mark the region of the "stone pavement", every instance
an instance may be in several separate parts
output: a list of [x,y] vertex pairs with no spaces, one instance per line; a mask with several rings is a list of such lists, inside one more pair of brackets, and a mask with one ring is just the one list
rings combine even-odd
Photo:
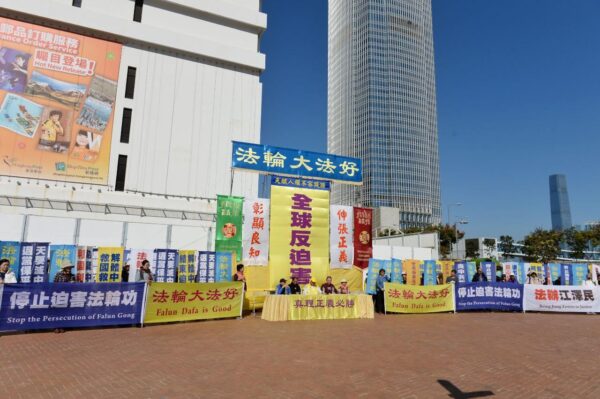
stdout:
[[250,316],[243,319],[185,323],[145,327],[67,331],[63,334],[39,333],[0,336],[0,398],[267,398],[447,398],[450,394],[437,380],[445,380],[460,391],[452,397],[467,398],[461,392],[490,391],[499,398],[600,398],[600,316],[547,314],[462,313],[454,314],[377,316],[375,320],[294,322],[271,323]]

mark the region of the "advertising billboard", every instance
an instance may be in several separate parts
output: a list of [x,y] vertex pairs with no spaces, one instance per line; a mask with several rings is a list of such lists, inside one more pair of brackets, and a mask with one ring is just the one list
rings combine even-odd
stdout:
[[0,17],[0,175],[94,184],[107,184],[114,111],[121,52],[120,44]]

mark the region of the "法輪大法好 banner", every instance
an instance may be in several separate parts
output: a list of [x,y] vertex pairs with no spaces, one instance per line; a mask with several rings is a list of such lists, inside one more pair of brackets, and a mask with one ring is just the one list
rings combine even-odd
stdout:
[[454,290],[452,284],[437,285],[431,286],[414,286],[389,283],[385,283],[385,302],[386,312],[397,313],[420,313],[449,312],[454,311]]
[[216,252],[234,252],[236,255],[236,261],[242,260],[242,216],[244,199],[240,197],[227,196],[217,195],[217,225],[215,247]]
[[510,283],[482,282],[475,283],[455,284],[456,311],[473,310],[489,310],[512,311],[523,311],[523,285]]
[[232,141],[232,168],[245,169],[268,174],[330,180],[356,184],[362,184],[362,161],[357,158],[277,147],[265,145]]
[[308,283],[311,277],[316,279],[319,284],[323,283],[329,271],[329,182],[307,181],[303,179],[289,179],[273,177],[271,188],[271,222],[270,245],[270,287],[275,287],[281,278],[297,277],[299,285]]
[[127,284],[115,283],[93,284],[61,283],[43,283],[39,284],[5,284],[0,309],[0,330],[25,330],[82,327],[89,327],[124,324],[136,324],[140,322],[143,305],[144,284]]
[[596,312],[600,312],[600,288],[596,286],[546,286],[525,284],[524,293],[524,307],[525,311],[555,312],[579,312],[583,313]]
[[226,283],[211,283],[207,284],[195,283],[154,283],[149,286],[146,304],[145,323],[157,323],[236,317],[240,317],[243,303],[243,282],[228,282]]

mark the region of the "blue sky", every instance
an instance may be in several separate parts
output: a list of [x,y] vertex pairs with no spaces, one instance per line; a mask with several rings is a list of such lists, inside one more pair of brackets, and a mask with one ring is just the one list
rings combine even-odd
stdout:
[[[465,227],[468,236],[497,236],[508,233],[518,239],[536,227],[550,228],[548,175],[561,172],[567,175],[573,222],[579,223],[600,218],[600,25],[597,21],[600,11],[600,0],[433,0],[434,42],[435,48],[442,201],[445,222],[448,204],[460,202],[464,205],[452,209],[452,219],[463,217],[470,221]],[[268,16],[268,27],[262,39],[261,50],[267,57],[267,69],[263,74],[262,143],[326,152],[327,120],[327,0],[264,0],[262,9]]]

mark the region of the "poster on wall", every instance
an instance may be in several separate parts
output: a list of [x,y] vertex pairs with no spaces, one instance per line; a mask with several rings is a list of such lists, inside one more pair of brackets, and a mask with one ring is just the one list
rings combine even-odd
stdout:
[[0,175],[94,184],[107,184],[114,110],[121,53],[120,44],[5,18],[0,17],[0,159]]

